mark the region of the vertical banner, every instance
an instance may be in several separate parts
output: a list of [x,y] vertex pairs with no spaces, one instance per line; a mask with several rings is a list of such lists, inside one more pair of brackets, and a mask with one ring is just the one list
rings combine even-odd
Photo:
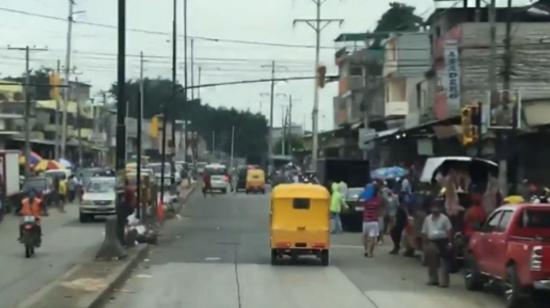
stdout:
[[461,85],[460,78],[460,61],[458,47],[458,41],[454,40],[447,40],[444,48],[445,56],[445,77],[443,81],[446,92],[446,97],[449,114],[457,114],[460,110],[461,103],[460,100]]

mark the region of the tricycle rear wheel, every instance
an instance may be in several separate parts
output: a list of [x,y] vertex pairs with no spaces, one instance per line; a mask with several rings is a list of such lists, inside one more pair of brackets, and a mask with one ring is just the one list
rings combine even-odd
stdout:
[[272,249],[271,252],[271,265],[278,265],[279,263],[278,254],[276,249]]
[[325,249],[326,250],[322,250],[321,255],[321,264],[324,266],[328,266],[329,264],[329,251]]

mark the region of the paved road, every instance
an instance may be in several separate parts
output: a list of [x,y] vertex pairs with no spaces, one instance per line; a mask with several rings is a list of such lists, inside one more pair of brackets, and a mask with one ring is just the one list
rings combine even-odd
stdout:
[[396,308],[406,307],[439,308],[503,308],[503,303],[496,294],[470,293],[464,290],[459,276],[452,276],[452,287],[448,290],[425,286],[426,273],[417,260],[409,259],[399,256],[389,256],[389,246],[380,246],[374,259],[364,259],[357,234],[347,234],[334,236],[333,243],[331,266],[324,268],[307,259],[295,265],[272,267],[269,263],[268,236],[268,200],[266,196],[228,195],[204,199],[196,193],[189,206],[182,211],[182,219],[167,223],[162,239],[151,255],[114,296],[108,307],[240,307],[250,308],[265,307]]
[[25,260],[23,246],[17,241],[19,218],[8,214],[0,224],[0,307],[13,307],[19,302],[60,276],[69,268],[83,258],[90,258],[102,240],[104,224],[100,222],[82,224],[78,223],[78,208],[73,205],[66,205],[66,213],[61,214],[56,209],[52,209],[49,217],[43,217],[43,231],[44,235],[42,247],[37,249],[35,257]]

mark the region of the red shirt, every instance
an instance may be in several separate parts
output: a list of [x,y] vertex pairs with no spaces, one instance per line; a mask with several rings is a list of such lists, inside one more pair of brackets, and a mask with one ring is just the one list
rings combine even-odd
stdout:
[[379,215],[380,201],[380,197],[376,196],[364,202],[363,207],[364,208],[363,213],[363,221],[366,222],[378,222]]
[[481,205],[472,205],[466,212],[464,218],[464,234],[469,238],[475,231],[475,226],[483,224],[487,217],[487,215],[485,211]]

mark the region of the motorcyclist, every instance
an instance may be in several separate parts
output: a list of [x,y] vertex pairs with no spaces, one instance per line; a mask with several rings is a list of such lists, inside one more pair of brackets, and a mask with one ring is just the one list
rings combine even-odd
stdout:
[[[33,216],[35,219],[35,224],[36,230],[41,238],[42,232],[41,234],[40,218],[41,206],[42,200],[36,196],[35,190],[31,190],[28,195],[28,197],[23,199],[21,202],[22,203],[20,213],[21,216]],[[23,233],[23,223],[20,226],[20,240]]]

